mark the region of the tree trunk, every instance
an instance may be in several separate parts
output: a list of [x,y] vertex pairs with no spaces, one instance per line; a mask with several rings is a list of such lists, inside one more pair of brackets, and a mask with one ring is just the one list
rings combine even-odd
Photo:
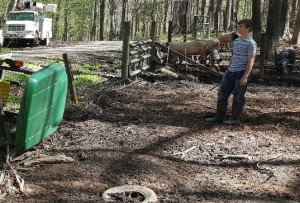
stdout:
[[106,0],[101,0],[100,5],[100,34],[99,32],[100,36],[100,41],[103,41],[104,39],[104,28],[105,12],[105,6]]
[[[201,7],[201,16],[205,16],[206,1],[207,0],[202,0]],[[203,24],[204,23],[204,19],[206,18],[201,18],[200,20],[200,24]]]
[[123,31],[122,24],[123,24],[122,22],[125,22],[126,20],[126,14],[127,0],[122,0],[122,12],[121,16],[122,14],[121,18],[121,22],[120,34],[120,38],[118,39],[122,40],[123,38]]
[[293,28],[295,23],[296,17],[297,6],[298,0],[292,0],[290,19],[290,27]]
[[166,33],[167,29],[166,29],[168,21],[167,23],[167,19],[168,15],[169,4],[169,0],[165,0],[164,12],[163,27],[163,33]]
[[219,19],[220,21],[219,17],[219,13],[221,13],[222,9],[222,0],[217,0],[216,11],[215,9],[214,18],[214,29],[217,30],[221,27],[220,26],[219,23],[220,25]]
[[10,11],[14,10],[16,6],[18,1],[16,0],[11,0],[8,7],[7,11],[7,15]]
[[281,9],[280,22],[280,29],[279,36],[285,39],[289,38],[289,16],[290,16],[289,14],[291,6],[290,6],[291,1],[289,0],[283,0],[282,3]]
[[262,0],[253,0],[252,3],[252,12],[253,30],[253,37],[256,42],[259,47],[260,45],[261,40],[262,24],[262,13],[263,5],[261,1]]
[[267,48],[266,52],[266,56],[267,60],[273,61],[274,59],[274,48],[278,46],[280,30],[280,21],[280,17],[282,2],[282,0],[269,0],[269,9],[267,21],[266,40],[266,48]]
[[208,12],[209,24],[210,22],[209,26],[209,30],[210,29],[214,27],[214,22],[213,17],[215,13],[216,8],[215,1],[216,0],[210,0],[210,2]]
[[226,6],[226,10],[224,14],[224,19],[223,17],[224,21],[223,23],[224,27],[224,31],[227,32],[229,28],[231,20],[231,14],[232,0],[227,0]]
[[[239,16],[240,4],[240,0],[236,0],[235,8],[236,16]],[[239,18],[238,21],[240,20]]]
[[197,16],[199,13],[199,8],[200,0],[196,0],[196,12],[195,12]]
[[68,22],[69,18],[68,20],[69,10],[69,1],[67,0],[65,0],[64,15],[64,27],[63,31],[64,29],[63,36],[63,41],[68,41]]
[[53,37],[54,39],[58,39],[59,33],[59,26],[61,6],[61,0],[58,0],[57,4],[58,12],[55,13],[54,23],[53,28],[54,28],[53,31]]
[[114,39],[116,34],[115,33],[115,18],[116,2],[113,0],[109,0],[109,3],[110,7],[109,5],[110,9],[109,7],[110,19],[110,26],[109,39],[110,41]]
[[291,44],[297,44],[299,39],[300,25],[300,2],[298,2],[298,11],[296,21],[294,26],[293,33],[291,41]]
[[94,0],[93,15],[91,30],[90,35],[90,41],[96,40],[96,29],[97,13],[97,4],[98,0]]

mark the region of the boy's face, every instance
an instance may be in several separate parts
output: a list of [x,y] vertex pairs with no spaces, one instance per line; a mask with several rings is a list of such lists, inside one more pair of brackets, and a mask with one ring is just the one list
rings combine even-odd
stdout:
[[238,24],[237,27],[237,32],[241,35],[250,33],[250,27],[246,28],[244,24]]

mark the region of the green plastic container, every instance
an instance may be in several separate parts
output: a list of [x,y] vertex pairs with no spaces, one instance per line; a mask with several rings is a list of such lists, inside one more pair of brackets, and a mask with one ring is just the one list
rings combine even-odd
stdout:
[[27,83],[22,99],[17,124],[15,145],[16,152],[21,152],[31,148],[56,131],[59,125],[62,120],[65,107],[68,81],[64,66],[58,63],[54,63],[41,70],[31,75]]

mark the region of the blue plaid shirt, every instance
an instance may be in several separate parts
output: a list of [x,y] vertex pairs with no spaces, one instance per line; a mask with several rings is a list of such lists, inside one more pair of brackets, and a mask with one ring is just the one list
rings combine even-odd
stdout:
[[248,55],[250,54],[254,54],[255,56],[257,45],[256,43],[251,36],[249,38],[241,40],[242,39],[238,38],[233,42],[233,54],[231,64],[229,68],[229,71],[232,72],[244,71],[246,69],[248,61]]

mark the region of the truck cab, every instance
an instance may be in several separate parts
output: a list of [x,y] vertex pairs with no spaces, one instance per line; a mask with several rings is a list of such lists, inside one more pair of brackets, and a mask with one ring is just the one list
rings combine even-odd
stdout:
[[52,37],[52,19],[46,17],[46,12],[51,11],[51,9],[56,11],[56,6],[39,4],[40,9],[36,9],[37,5],[37,4],[28,9],[20,10],[16,11],[12,11],[8,14],[5,25],[3,29],[3,46],[6,47],[13,43],[24,45],[30,44],[32,46],[36,46],[39,44],[48,46],[49,42]]

